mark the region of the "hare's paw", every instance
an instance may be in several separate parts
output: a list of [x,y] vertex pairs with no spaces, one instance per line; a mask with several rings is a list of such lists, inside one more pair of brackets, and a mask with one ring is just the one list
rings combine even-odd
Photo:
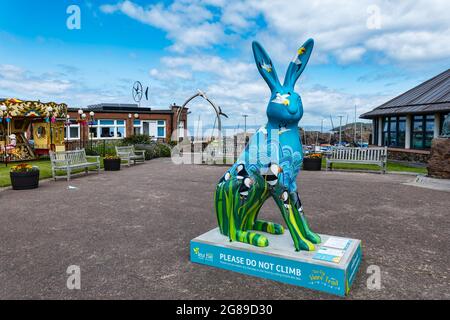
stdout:
[[304,234],[305,232],[305,238],[307,239],[314,244],[319,244],[321,243],[321,239],[319,235],[310,229],[305,216],[302,213],[300,216],[301,223],[303,224]]
[[244,231],[237,231],[236,234],[236,241],[237,241],[249,244],[260,247],[266,247],[270,244],[269,243],[268,239],[264,236],[254,232]]
[[291,205],[284,205],[282,201],[278,200],[278,204],[282,212],[283,217],[288,227],[292,237],[296,251],[302,250],[311,251],[315,250],[314,244],[306,238],[306,234],[305,230],[304,225],[299,217],[298,211],[293,209]]
[[264,220],[256,220],[252,228],[253,230],[265,232],[272,234],[279,235],[284,233],[284,227],[281,225],[276,223],[263,221]]

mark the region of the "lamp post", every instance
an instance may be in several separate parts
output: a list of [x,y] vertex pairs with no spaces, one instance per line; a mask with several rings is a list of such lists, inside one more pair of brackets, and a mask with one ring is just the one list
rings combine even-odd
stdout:
[[52,123],[53,121],[53,109],[50,105],[47,109],[48,115],[48,119],[50,126],[50,150],[53,151],[54,151],[53,140]]
[[8,165],[7,160],[7,130],[6,132],[7,122],[6,118],[7,116],[7,109],[6,105],[1,105],[0,107],[2,123],[3,128],[4,146],[4,161],[6,166]]
[[84,119],[87,117],[82,109],[79,109],[78,112],[78,117],[77,122],[79,123],[80,129],[80,149],[83,144],[83,148],[84,146],[84,130],[82,130]]
[[95,113],[96,112],[92,111],[88,114],[90,115],[89,127],[89,131],[90,147],[91,151],[92,149],[92,140],[93,140],[91,136],[91,132],[92,126],[95,120],[94,115],[95,117]]
[[66,116],[66,120],[65,125],[66,129],[65,142],[65,146],[66,152],[68,149],[69,138],[70,122],[70,116],[68,113]]

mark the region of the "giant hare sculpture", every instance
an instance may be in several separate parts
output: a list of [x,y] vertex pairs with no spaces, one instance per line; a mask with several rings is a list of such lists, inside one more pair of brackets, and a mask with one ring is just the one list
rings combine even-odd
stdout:
[[314,42],[310,38],[298,50],[293,60],[288,67],[283,85],[281,85],[272,62],[265,50],[258,42],[253,42],[252,47],[257,67],[259,72],[267,83],[271,91],[270,101],[266,111],[268,122],[253,135],[248,144],[236,163],[226,172],[217,185],[215,193],[215,209],[221,233],[228,236],[231,241],[238,241],[262,247],[268,246],[268,238],[253,231],[259,231],[275,234],[282,234],[284,230],[283,226],[272,222],[268,222],[258,219],[259,211],[266,200],[271,196],[275,201],[291,234],[296,251],[303,250],[314,251],[314,244],[320,243],[320,237],[310,230],[304,214],[301,202],[297,192],[296,178],[300,169],[303,158],[303,152],[298,130],[298,123],[303,114],[303,108],[300,96],[294,90],[294,85],[305,68],[311,54]]

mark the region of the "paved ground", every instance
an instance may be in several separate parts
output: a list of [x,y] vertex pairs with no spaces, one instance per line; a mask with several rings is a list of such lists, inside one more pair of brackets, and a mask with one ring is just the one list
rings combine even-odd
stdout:
[[[216,181],[224,171],[225,167],[197,166],[175,166],[167,159],[159,159],[115,173],[103,173],[75,179],[69,184],[80,189],[68,189],[68,183],[64,181],[42,183],[39,189],[31,191],[0,191],[0,298],[54,298],[213,299],[327,299],[336,297],[293,286],[237,274],[189,262],[189,240],[217,225],[213,211],[212,194]],[[401,184],[415,178],[410,176],[333,172],[301,172],[299,179],[300,192],[311,225],[317,232],[363,239],[364,260],[349,299],[408,298],[418,299],[429,298],[450,298],[450,244],[450,193],[425,189]],[[72,292],[66,288],[66,268],[73,264],[81,266],[82,290]],[[379,265],[382,273],[382,290],[369,290],[366,286],[367,276],[366,269],[371,264]],[[274,204],[269,201],[263,209],[262,216],[281,223],[281,218]]]

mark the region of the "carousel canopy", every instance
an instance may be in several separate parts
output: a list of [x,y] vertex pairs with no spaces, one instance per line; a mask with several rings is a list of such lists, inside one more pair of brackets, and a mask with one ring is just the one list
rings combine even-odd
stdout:
[[[39,117],[43,118],[46,117],[53,116],[57,118],[65,118],[67,114],[67,105],[63,103],[59,104],[53,102],[43,103],[39,101],[26,101],[15,99],[0,99],[0,105],[5,105],[7,108],[7,114],[11,117]],[[51,113],[50,115],[49,108],[51,107]]]

